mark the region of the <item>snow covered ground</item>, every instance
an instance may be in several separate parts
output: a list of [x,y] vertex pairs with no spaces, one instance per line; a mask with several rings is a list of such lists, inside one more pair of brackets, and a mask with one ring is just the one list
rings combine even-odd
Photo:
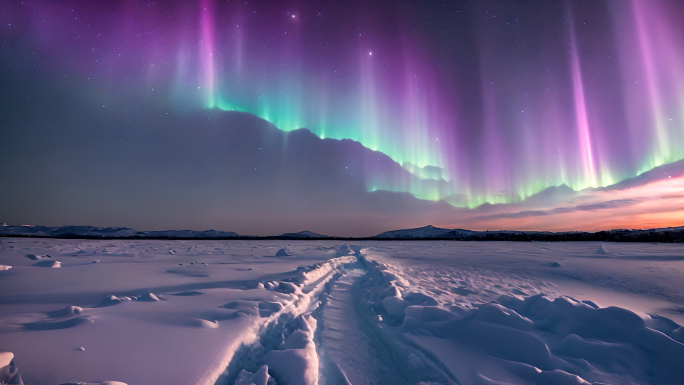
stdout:
[[684,248],[677,244],[460,242],[422,241],[361,242],[347,245],[339,241],[242,241],[78,240],[2,238],[0,242],[0,383],[51,384],[79,383],[98,384],[234,384],[604,384],[681,384],[684,373],[684,263]]

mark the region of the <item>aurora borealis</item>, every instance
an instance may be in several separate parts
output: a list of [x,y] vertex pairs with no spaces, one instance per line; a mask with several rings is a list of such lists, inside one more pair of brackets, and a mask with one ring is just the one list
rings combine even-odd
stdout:
[[[35,98],[39,94],[69,95],[49,107],[14,101],[19,110],[3,117],[8,157],[27,154],[18,138],[28,116],[47,116],[57,105],[85,111],[88,123],[79,122],[79,116],[66,116],[70,129],[88,131],[87,125],[107,127],[143,136],[153,156],[155,147],[172,140],[164,135],[157,113],[187,116],[237,111],[254,114],[287,133],[304,127],[321,139],[350,139],[395,161],[401,168],[355,149],[335,159],[359,183],[353,194],[396,193],[404,201],[406,192],[417,199],[426,216],[394,208],[372,228],[387,229],[432,221],[478,229],[520,223],[531,229],[561,229],[544,222],[506,222],[489,211],[511,214],[526,205],[527,199],[548,189],[566,186],[578,196],[611,200],[610,186],[684,158],[684,4],[675,0],[552,1],[368,2],[289,2],[201,0],[197,2],[173,1],[54,2],[32,1],[3,3],[1,16],[3,101],[18,99],[17,94]],[[66,148],[105,147],[115,133],[97,128]],[[244,193],[225,193],[238,201],[254,199],[247,180],[232,179],[245,187]],[[344,199],[330,203],[333,212],[363,210]],[[204,141],[209,133],[192,123],[191,133],[179,136]],[[139,184],[143,176],[133,172],[117,176],[123,183]],[[219,215],[207,225],[240,232]],[[664,215],[657,225],[682,225],[682,217]],[[312,213],[295,226],[317,226],[321,221]],[[678,199],[671,208],[664,202],[657,211],[667,213],[682,210]],[[199,219],[188,222],[175,221],[176,226],[204,227]],[[109,173],[114,166],[105,162],[91,171]],[[589,229],[587,220],[572,219],[572,227]],[[146,152],[137,146],[116,150],[126,154]],[[605,225],[647,222],[606,219]],[[248,168],[238,158],[227,167]],[[141,224],[150,227],[168,227],[153,221]],[[535,211],[568,202],[562,199]],[[229,207],[224,207],[225,217],[235,216]],[[298,182],[313,187],[318,179]],[[471,219],[485,210],[488,214],[480,220]],[[312,210],[311,198],[300,206]],[[31,88],[21,87],[22,82],[36,82]],[[5,214],[20,221],[21,214]],[[38,128],[30,137],[43,136]],[[325,188],[319,193],[333,199]],[[71,96],[83,105],[72,105]],[[219,191],[210,198],[221,200]]]

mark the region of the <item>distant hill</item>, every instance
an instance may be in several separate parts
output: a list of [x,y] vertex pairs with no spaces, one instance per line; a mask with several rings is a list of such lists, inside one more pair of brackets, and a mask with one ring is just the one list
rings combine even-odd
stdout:
[[390,231],[371,237],[375,239],[438,239],[461,240],[480,239],[492,237],[496,238],[501,237],[525,237],[531,234],[542,235],[555,234],[548,232],[534,232],[512,231],[478,231],[459,229],[452,229],[440,228],[429,225],[424,227]]
[[56,227],[2,224],[0,227],[0,236],[46,237],[55,238],[124,238],[147,239],[214,239],[235,238],[240,237],[238,233],[212,230],[199,231],[191,230],[140,231],[131,228],[123,227],[106,227],[80,226],[64,226]]
[[634,230],[620,229],[592,232],[571,231],[567,232],[523,231],[510,231],[506,230],[494,231],[478,231],[440,228],[429,225],[425,227],[387,231],[372,237],[372,239],[387,240],[436,240],[485,241],[489,240],[496,241],[604,241],[627,242],[684,242],[684,227],[677,227]]
[[398,230],[384,232],[371,238],[386,239],[449,239],[455,237],[459,237],[462,235],[470,235],[475,232],[471,231],[458,229],[451,229],[439,228],[429,225],[424,227]]
[[684,242],[684,227],[677,227],[635,230],[621,229],[593,232],[570,231],[566,232],[522,231],[501,230],[497,231],[480,231],[440,228],[429,225],[424,227],[389,231],[371,237],[351,238],[332,237],[309,231],[304,231],[273,236],[242,236],[234,232],[211,230],[198,231],[190,230],[139,231],[125,227],[62,226],[58,227],[20,225],[8,225],[0,222],[0,237],[38,237],[61,238],[104,239],[269,239],[317,240],[321,239],[396,240],[447,240],[470,241],[595,241],[618,242],[650,242],[679,243]]
[[303,239],[315,239],[330,238],[329,236],[320,234],[305,230],[306,231],[302,231],[295,233],[285,233],[278,236],[278,238],[282,238]]

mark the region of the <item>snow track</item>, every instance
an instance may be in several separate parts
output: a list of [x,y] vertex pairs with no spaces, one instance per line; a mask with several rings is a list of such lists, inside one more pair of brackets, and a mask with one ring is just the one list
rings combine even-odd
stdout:
[[584,302],[561,296],[554,299],[542,294],[525,297],[504,294],[497,301],[480,303],[472,307],[444,306],[431,293],[432,280],[421,287],[421,277],[408,277],[405,269],[366,258],[360,250],[343,247],[331,261],[302,269],[301,282],[269,282],[266,287],[292,295],[292,301],[267,319],[260,331],[258,341],[241,347],[217,384],[249,384],[266,385],[287,384],[326,385],[369,384],[510,384],[675,383],[684,373],[673,357],[684,357],[684,337],[680,326],[664,317],[654,316],[641,317],[628,310],[614,307],[599,308],[590,301]]
[[[364,334],[364,329],[361,322],[358,318],[354,294],[354,286],[366,271],[359,268],[350,268],[336,281],[332,287],[320,314],[319,353],[323,358],[321,364],[321,383],[325,385],[368,383],[380,383],[379,379],[389,377],[384,365],[379,362],[378,356],[370,352],[369,340]],[[349,352],[356,352],[351,356]]]
[[267,282],[266,288],[291,294],[293,300],[263,322],[255,340],[244,344],[236,351],[227,369],[219,378],[215,385],[232,384],[311,384],[334,385],[357,384],[414,384],[418,383],[451,384],[455,383],[443,369],[405,339],[401,342],[401,335],[393,328],[387,328],[381,324],[382,316],[373,311],[370,288],[377,289],[378,282],[372,278],[382,275],[377,263],[368,263],[358,248],[354,250],[343,247],[339,253],[349,252],[355,255],[335,257],[326,263],[304,268],[303,282]]
[[[256,376],[264,385],[273,383],[296,384],[318,384],[318,357],[314,340],[317,327],[317,319],[312,314],[320,315],[321,300],[330,289],[332,283],[342,276],[343,266],[357,263],[356,256],[347,254],[358,254],[344,245],[337,252],[338,256],[324,263],[301,268],[299,278],[288,281],[266,282],[264,286],[269,290],[289,295],[290,299],[279,309],[266,318],[252,340],[246,341],[234,354],[226,370],[217,380],[215,384],[248,384],[257,383]],[[267,370],[268,374],[264,376],[259,373]]]

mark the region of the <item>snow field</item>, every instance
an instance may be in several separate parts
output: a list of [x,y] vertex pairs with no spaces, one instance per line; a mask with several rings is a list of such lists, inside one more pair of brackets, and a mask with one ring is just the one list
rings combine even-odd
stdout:
[[[632,245],[447,242],[366,242],[357,247],[332,241],[299,242],[205,241],[97,241],[29,240],[9,238],[0,241],[0,263],[14,268],[0,271],[0,351],[0,382],[22,377],[25,384],[102,383],[113,379],[129,384],[420,384],[677,384],[684,375],[684,331],[677,321],[682,305],[683,252],[671,245]],[[53,255],[63,263],[60,269],[46,269],[25,255]]]

